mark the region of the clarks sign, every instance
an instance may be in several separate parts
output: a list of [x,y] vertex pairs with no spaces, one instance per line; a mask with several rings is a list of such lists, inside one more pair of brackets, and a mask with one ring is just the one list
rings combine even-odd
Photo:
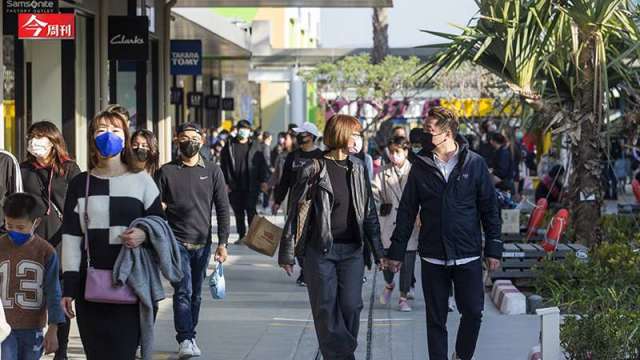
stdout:
[[109,60],[147,61],[149,56],[149,19],[145,16],[109,16],[108,23],[108,37],[109,41],[108,52],[108,56]]

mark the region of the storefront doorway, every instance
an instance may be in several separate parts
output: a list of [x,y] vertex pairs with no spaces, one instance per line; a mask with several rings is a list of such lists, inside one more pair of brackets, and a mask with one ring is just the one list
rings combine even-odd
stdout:
[[4,93],[5,115],[14,115],[5,117],[5,147],[22,160],[26,154],[26,131],[32,123],[44,120],[51,121],[61,129],[70,153],[83,166],[86,161],[86,133],[88,120],[93,117],[95,110],[95,21],[93,15],[71,8],[61,8],[60,13],[75,13],[76,40],[20,40],[13,33],[3,36],[5,74]]

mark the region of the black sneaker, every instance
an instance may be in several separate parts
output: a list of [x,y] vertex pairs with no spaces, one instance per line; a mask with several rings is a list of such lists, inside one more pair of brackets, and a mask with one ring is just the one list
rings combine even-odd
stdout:
[[302,287],[306,287],[306,282],[305,284],[304,278],[305,277],[301,276],[296,280],[296,282],[298,285],[298,286]]

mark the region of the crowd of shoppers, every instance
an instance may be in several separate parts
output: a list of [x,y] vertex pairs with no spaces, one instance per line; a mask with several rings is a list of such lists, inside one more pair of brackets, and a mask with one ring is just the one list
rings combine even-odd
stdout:
[[[523,193],[525,174],[538,176],[534,200],[546,199],[551,206],[560,206],[566,198],[567,169],[558,144],[539,154],[536,141],[519,129],[488,119],[479,125],[477,135],[461,135],[457,115],[439,106],[430,109],[418,128],[389,127],[383,144],[369,141],[358,118],[340,114],[329,118],[322,132],[310,121],[293,125],[275,136],[241,119],[229,130],[205,129],[191,122],[176,127],[172,161],[161,166],[158,140],[151,130],[138,130],[129,135],[129,114],[123,106],[111,105],[92,120],[88,128],[89,170],[84,173],[68,153],[61,131],[50,121],[34,122],[27,131],[27,153],[22,164],[9,152],[0,149],[0,265],[3,308],[0,316],[1,359],[38,359],[45,353],[54,353],[54,360],[66,360],[71,319],[76,318],[85,354],[89,360],[152,358],[153,330],[159,302],[165,297],[160,277],[165,277],[173,286],[173,318],[179,359],[203,356],[197,340],[203,282],[211,261],[226,262],[232,212],[241,244],[259,208],[284,213],[286,221],[277,262],[290,277],[300,267],[297,283],[307,289],[320,350],[325,360],[356,359],[365,268],[375,265],[383,272],[384,286],[377,301],[389,305],[397,286],[399,295],[397,310],[412,312],[416,266],[419,262],[427,316],[426,320],[429,359],[449,359],[447,318],[454,302],[461,316],[452,359],[472,360],[480,330],[484,303],[483,272],[498,269],[502,253],[500,209],[503,193],[518,197]],[[615,139],[602,155],[604,190],[611,199],[626,188],[640,162],[636,141]],[[213,234],[212,212],[216,215],[217,234]],[[24,285],[24,272],[35,274]]]

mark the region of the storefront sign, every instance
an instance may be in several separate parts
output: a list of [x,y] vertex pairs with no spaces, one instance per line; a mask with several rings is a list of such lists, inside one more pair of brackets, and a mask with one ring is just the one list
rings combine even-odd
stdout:
[[41,1],[32,0],[34,1],[25,0],[21,1],[7,0],[5,3],[4,8],[5,14],[14,14],[29,13],[33,14],[36,13],[40,14],[47,13],[59,13],[59,0],[47,0]]
[[204,96],[202,92],[189,92],[187,95],[187,106],[191,108],[199,108],[203,106],[203,104]]
[[227,111],[234,111],[234,98],[223,98],[222,101],[222,110]]
[[207,95],[205,98],[205,108],[209,110],[217,110],[221,107],[220,106],[221,97],[217,95]]
[[109,16],[108,23],[108,37],[109,41],[108,48],[108,60],[114,60],[143,61],[147,61],[149,56],[149,19],[145,16]]
[[202,74],[202,44],[201,40],[171,40],[171,75],[198,75]]
[[36,14],[28,13],[28,14],[18,14],[18,39],[75,39],[75,18],[74,14]]
[[170,99],[170,103],[173,105],[183,105],[184,97],[184,92],[183,88],[176,87],[172,87],[171,90]]

